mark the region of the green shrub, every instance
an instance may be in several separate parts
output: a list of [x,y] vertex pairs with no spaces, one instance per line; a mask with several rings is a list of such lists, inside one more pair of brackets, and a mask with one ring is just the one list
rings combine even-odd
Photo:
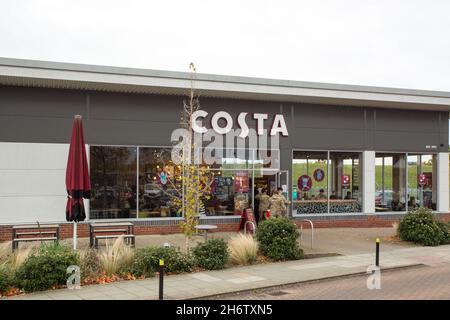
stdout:
[[450,228],[449,224],[444,222],[438,221],[436,221],[436,223],[439,228],[441,232],[441,235],[440,244],[450,244]]
[[426,208],[420,208],[415,210],[414,210],[407,213],[400,222],[398,230],[399,236],[402,240],[409,241],[427,246],[435,246],[446,243],[450,239],[447,229],[445,233],[446,226],[442,223],[435,220],[431,210]]
[[43,244],[27,258],[23,264],[18,269],[16,273],[16,280],[18,285],[26,291],[30,291],[46,290],[58,285],[65,285],[68,277],[67,268],[71,265],[77,265],[78,261],[77,254],[70,248],[66,246],[57,244]]
[[188,254],[185,254],[172,247],[168,248],[160,247],[146,247],[136,251],[134,262],[130,271],[134,276],[153,276],[159,265],[159,260],[163,259],[166,272],[176,273],[191,272],[194,264],[192,257]]
[[4,265],[0,265],[0,294],[5,293],[8,289],[14,285],[14,273],[13,269],[10,265],[6,264],[2,264]]
[[260,248],[263,254],[276,261],[283,260],[295,260],[303,258],[303,251],[299,246],[297,240],[300,234],[295,225],[289,218],[282,217],[284,218],[274,218],[263,221],[258,227],[256,237],[260,244]]
[[197,266],[207,270],[212,270],[223,269],[227,265],[229,258],[229,253],[227,243],[222,239],[212,239],[200,244],[193,248],[193,255]]

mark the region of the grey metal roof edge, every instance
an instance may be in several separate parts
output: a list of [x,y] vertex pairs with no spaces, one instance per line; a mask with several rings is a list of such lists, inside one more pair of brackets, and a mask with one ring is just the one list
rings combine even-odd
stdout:
[[[327,83],[287,80],[224,75],[200,73],[195,73],[195,81],[205,81],[242,84],[265,85],[279,87],[304,88],[356,92],[393,94],[413,96],[437,97],[450,98],[450,92],[442,91],[423,90],[385,87]],[[29,68],[53,70],[70,71],[123,75],[189,80],[192,78],[192,74],[188,72],[158,70],[121,67],[60,62],[0,57],[0,66],[8,66]]]

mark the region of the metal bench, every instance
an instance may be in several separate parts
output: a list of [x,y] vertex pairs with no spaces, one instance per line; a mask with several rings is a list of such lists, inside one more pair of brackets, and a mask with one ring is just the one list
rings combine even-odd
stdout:
[[13,252],[16,249],[18,249],[18,246],[19,242],[24,242],[43,241],[53,241],[56,243],[58,242],[58,238],[56,237],[38,237],[36,238],[25,238],[13,239],[12,244],[13,248]]
[[124,238],[125,243],[132,246],[133,247],[135,247],[135,236],[130,234],[125,235],[121,234],[123,235],[104,235],[94,236],[94,246],[97,250],[98,248],[98,246],[99,240],[116,239],[122,237]]
[[[120,236],[124,236],[129,244],[130,240],[133,246],[135,242],[134,237],[134,227],[133,223],[127,222],[94,222],[89,224],[90,236],[90,246],[98,248],[98,242],[97,238],[100,239],[117,238]],[[129,239],[134,238],[131,240]]]
[[59,240],[59,230],[60,226],[57,224],[42,224],[44,225],[36,224],[32,224],[28,225],[17,225],[12,227],[13,232],[12,247],[12,251],[18,249],[20,242],[48,241],[54,241],[56,244]]

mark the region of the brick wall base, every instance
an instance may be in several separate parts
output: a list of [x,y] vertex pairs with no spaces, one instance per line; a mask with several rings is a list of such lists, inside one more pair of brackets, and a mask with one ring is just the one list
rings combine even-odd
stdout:
[[[173,234],[182,232],[180,228],[177,224],[165,225],[142,225],[136,224],[134,227],[134,233],[137,235],[167,234]],[[239,222],[231,222],[229,223],[224,223],[216,224],[218,228],[211,232],[228,232],[237,231],[239,226]],[[73,238],[73,223],[60,223],[60,238],[62,239]],[[0,225],[0,241],[12,241],[12,226],[4,225]],[[79,223],[77,227],[77,234],[79,238],[89,237],[89,225],[86,223]],[[29,229],[31,230],[26,231],[39,231],[37,230]]]
[[[368,215],[363,218],[351,219],[353,218],[335,220],[331,219],[316,220],[311,218],[314,228],[373,228],[392,227],[393,223],[397,223],[401,220],[402,216],[385,218],[379,215],[377,216]],[[308,222],[299,220],[302,218],[296,218],[295,223],[299,228],[301,224],[304,230],[310,228],[310,224]],[[440,214],[436,215],[436,219],[446,222],[450,221],[450,213],[446,214]]]
[[[400,221],[401,216],[393,218],[392,217],[386,218],[382,216],[368,215],[356,218],[348,217],[338,220],[329,218],[313,219],[314,227],[317,228],[359,228],[382,227],[392,227],[392,224]],[[136,235],[167,234],[182,233],[178,224],[163,224],[143,225],[139,222],[135,222],[134,231]],[[238,230],[239,224],[238,220],[231,222],[220,223],[208,222],[219,227],[213,232],[234,232]],[[60,235],[61,239],[73,238],[72,223],[62,223],[60,226]],[[8,241],[12,240],[12,226],[8,225],[0,225],[0,241]],[[80,238],[89,236],[89,227],[87,223],[79,223],[77,230]],[[300,218],[293,219],[299,228],[302,223],[304,229],[310,228],[309,223],[300,221]],[[450,221],[450,213],[440,214],[436,217],[443,221]]]

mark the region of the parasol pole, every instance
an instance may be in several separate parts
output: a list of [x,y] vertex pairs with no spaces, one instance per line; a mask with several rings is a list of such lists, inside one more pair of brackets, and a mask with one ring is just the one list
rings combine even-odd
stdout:
[[74,220],[73,222],[73,250],[76,251],[77,249],[77,224]]

